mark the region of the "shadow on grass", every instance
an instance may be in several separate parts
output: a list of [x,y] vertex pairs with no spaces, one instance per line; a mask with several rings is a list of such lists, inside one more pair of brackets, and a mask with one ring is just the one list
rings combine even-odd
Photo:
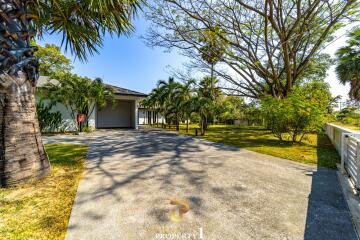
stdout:
[[318,146],[323,146],[317,149],[318,159],[318,168],[308,175],[312,177],[311,191],[309,196],[307,214],[304,237],[305,240],[315,240],[319,239],[334,240],[341,239],[354,240],[358,239],[351,218],[350,213],[344,198],[337,174],[336,170],[321,167],[331,165],[339,161],[339,157],[338,154],[334,154],[335,150],[327,136],[323,134],[324,135],[318,135]]
[[[262,153],[271,155],[313,165],[330,168],[336,168],[336,163],[339,159],[338,155],[325,134],[310,134],[305,137],[301,143],[294,143],[286,138],[285,141],[280,141],[270,132],[262,127],[256,126],[217,126],[211,125],[205,136],[200,136],[201,138],[216,142],[247,149]],[[194,136],[194,127],[193,125],[188,134]],[[186,133],[182,128],[179,133]]]

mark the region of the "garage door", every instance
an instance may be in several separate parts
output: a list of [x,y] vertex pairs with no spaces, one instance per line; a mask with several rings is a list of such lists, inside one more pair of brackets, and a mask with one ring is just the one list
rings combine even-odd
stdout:
[[114,128],[127,127],[131,127],[131,102],[129,101],[117,101],[117,103],[113,108],[112,104],[108,104],[102,109],[97,112],[97,128]]

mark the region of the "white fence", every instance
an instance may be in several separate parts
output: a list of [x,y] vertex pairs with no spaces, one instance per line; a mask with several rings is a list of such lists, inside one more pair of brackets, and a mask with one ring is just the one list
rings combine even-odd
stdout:
[[341,157],[341,168],[346,171],[350,178],[353,182],[358,191],[360,188],[360,132],[344,128],[331,124],[326,124],[326,132],[331,141],[339,153]]

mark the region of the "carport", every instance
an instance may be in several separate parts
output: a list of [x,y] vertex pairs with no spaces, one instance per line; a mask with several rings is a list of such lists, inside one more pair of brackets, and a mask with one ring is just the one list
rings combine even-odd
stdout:
[[102,109],[98,109],[97,116],[97,128],[134,128],[134,116],[135,101],[123,100],[116,100],[115,104],[109,103]]
[[105,107],[102,108],[96,107],[96,128],[100,129],[109,128],[131,128],[138,129],[138,104],[140,100],[147,96],[141,93],[126,89],[110,85],[106,85],[111,88],[115,97],[115,102],[108,102]]

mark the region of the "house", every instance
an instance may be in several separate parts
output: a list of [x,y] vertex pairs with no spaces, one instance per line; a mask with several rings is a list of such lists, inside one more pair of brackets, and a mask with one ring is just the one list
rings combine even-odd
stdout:
[[138,121],[140,125],[153,124],[159,124],[164,123],[166,122],[164,117],[156,110],[158,109],[144,107],[140,103],[138,110],[139,121]]
[[[129,128],[138,129],[139,121],[138,112],[139,102],[147,96],[147,95],[139,92],[123,88],[116,86],[105,84],[112,89],[114,94],[116,103],[114,106],[109,102],[104,108],[100,109],[94,106],[94,110],[88,119],[89,127],[94,129],[111,128]],[[76,122],[67,109],[63,104],[58,103],[53,107],[53,111],[59,111],[62,116],[62,124],[61,128],[67,131],[72,131],[76,129]],[[40,88],[50,81],[55,81],[57,80],[52,80],[47,77],[41,76],[37,83],[37,87]]]

